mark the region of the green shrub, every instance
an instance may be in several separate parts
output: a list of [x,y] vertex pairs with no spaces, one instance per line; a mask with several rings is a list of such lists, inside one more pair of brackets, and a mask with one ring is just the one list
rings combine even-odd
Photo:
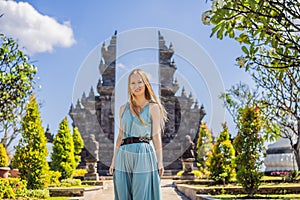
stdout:
[[81,180],[79,179],[63,179],[62,181],[61,179],[60,187],[70,187],[77,186],[81,186]]
[[26,112],[22,120],[21,125],[22,137],[17,145],[15,154],[13,158],[12,163],[13,168],[18,168],[20,172],[20,177],[26,180],[28,189],[43,189],[49,185],[49,180],[47,175],[49,171],[49,167],[46,158],[48,154],[46,144],[47,140],[43,129],[38,105],[35,96],[31,95],[29,101],[26,106]]
[[27,195],[30,199],[34,198],[41,199],[46,199],[50,197],[50,195],[49,190],[45,189],[41,190],[29,190],[27,191]]
[[74,149],[74,144],[70,129],[68,123],[67,117],[65,117],[61,122],[59,125],[59,129],[58,132],[55,137],[53,143],[53,151],[51,155],[51,168],[52,170],[61,172],[61,179],[66,179],[71,177],[73,172],[76,168],[77,164],[75,160]]
[[[202,172],[198,170],[192,170],[191,173],[194,174],[195,177],[202,177]],[[182,171],[177,172],[176,176],[181,177],[183,175],[184,171],[185,170],[180,170]]]
[[212,149],[212,134],[210,130],[206,124],[206,122],[202,122],[200,126],[199,132],[198,134],[199,136],[196,147],[197,149],[197,158],[196,156],[197,161],[197,165],[198,165],[201,172],[206,175],[209,175],[209,167]]
[[7,167],[9,164],[9,162],[7,154],[6,149],[2,143],[0,143],[0,167]]
[[50,184],[48,185],[55,186],[56,186],[60,184],[59,178],[61,177],[61,173],[57,171],[54,171],[50,170],[48,174],[50,180]]
[[15,198],[15,194],[9,183],[9,179],[6,179],[0,178],[0,191],[1,191],[0,195],[0,199],[9,198],[15,199],[13,198]]
[[80,154],[84,146],[84,142],[79,131],[77,127],[74,127],[73,130],[73,134],[72,136],[74,144],[74,150],[75,160],[77,164],[80,163],[81,159]]
[[261,183],[261,179],[263,175],[263,173],[259,171],[263,163],[260,153],[264,151],[263,142],[264,144],[263,138],[259,135],[261,128],[262,124],[259,107],[251,107],[247,106],[238,110],[237,123],[239,131],[233,142],[234,147],[237,153],[236,163],[238,170],[236,177],[238,183],[240,183],[245,190],[249,196],[253,196]]
[[213,147],[212,156],[210,162],[210,168],[209,166],[210,174],[210,178],[214,180],[215,182],[220,183],[227,184],[230,180],[231,178],[235,177],[235,151],[232,144],[231,145],[230,137],[226,123],[223,123],[222,126],[223,126],[223,130],[220,134],[216,142]]
[[11,199],[15,199],[15,198],[27,196],[27,188],[26,190],[27,184],[25,180],[21,180],[18,178],[0,178],[0,199],[6,198]]
[[83,177],[87,172],[87,170],[85,169],[75,169],[72,175],[72,177]]

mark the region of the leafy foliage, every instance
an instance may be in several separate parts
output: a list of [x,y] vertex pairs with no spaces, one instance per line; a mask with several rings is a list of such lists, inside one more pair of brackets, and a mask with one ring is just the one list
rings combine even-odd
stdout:
[[22,137],[17,147],[16,148],[16,152],[13,158],[12,163],[13,167],[19,169],[21,178],[27,180],[27,187],[30,189],[42,189],[48,186],[49,182],[48,174],[49,168],[46,158],[48,154],[46,143],[47,140],[44,133],[44,129],[42,126],[42,122],[40,117],[40,113],[38,107],[35,96],[31,95],[29,103],[26,106],[26,115],[22,119],[21,126],[22,133]]
[[0,33],[0,131],[1,135],[0,142],[7,148],[20,131],[20,119],[24,112],[26,101],[32,92],[34,83],[33,79],[37,71],[36,67],[28,62],[28,58],[19,48],[17,43],[12,39],[7,37]]
[[223,126],[223,130],[220,134],[213,148],[212,155],[210,160],[210,164],[209,168],[210,172],[210,177],[215,181],[218,183],[222,183],[227,184],[231,178],[235,177],[235,151],[231,143],[230,139],[230,135],[226,123],[223,123],[222,126]]
[[75,169],[73,172],[72,176],[73,178],[76,177],[84,177],[85,174],[87,174],[87,169]]
[[15,199],[19,197],[23,197],[27,196],[27,191],[26,186],[27,184],[25,180],[21,180],[18,178],[7,178],[5,179],[1,178],[0,181],[0,199]]
[[7,154],[6,149],[2,143],[0,143],[0,167],[7,167],[9,164],[9,162]]
[[299,51],[300,49],[300,28],[299,24],[300,14],[299,10],[300,2],[293,0],[288,0],[284,1],[278,0],[267,0],[263,1],[257,0],[217,0],[212,0],[212,9],[204,13],[203,20],[204,24],[214,24],[211,36],[216,34],[219,39],[221,39],[225,36],[233,38],[241,44],[244,55],[237,59],[240,66],[241,67],[245,66],[247,71],[250,67],[258,68],[262,67],[269,68],[280,68],[299,67],[300,63]]
[[53,144],[53,151],[51,157],[52,162],[51,163],[51,168],[52,170],[61,172],[61,179],[65,179],[70,178],[77,164],[76,163],[74,153],[74,144],[70,129],[69,127],[67,118],[65,117],[62,121],[59,126],[59,130],[54,139]]
[[75,159],[76,163],[79,163],[81,160],[80,154],[82,150],[82,149],[84,146],[84,142],[79,131],[77,127],[74,127],[73,130],[73,135],[74,149]]
[[263,163],[261,159],[261,153],[263,150],[264,139],[258,134],[261,129],[260,111],[258,107],[247,107],[239,109],[237,118],[238,120],[238,127],[239,131],[237,135],[234,140],[234,147],[237,153],[236,164],[238,169],[237,174],[237,180],[242,186],[249,195],[253,196],[260,184],[260,180],[263,174],[259,170]]
[[204,174],[208,174],[209,164],[210,163],[209,161],[211,156],[212,148],[212,134],[205,122],[202,122],[200,126],[199,133],[199,135],[196,147],[197,149],[197,161],[200,168],[200,171]]
[[[277,123],[274,123],[268,112],[271,112],[272,108],[267,106],[266,105],[266,101],[271,95],[266,96],[265,93],[260,94],[258,90],[251,90],[248,85],[243,83],[239,83],[234,85],[229,89],[225,92],[220,95],[220,97],[223,101],[226,108],[229,112],[233,118],[233,122],[234,121],[236,125],[238,122],[238,118],[236,117],[238,114],[238,110],[247,106],[252,106],[256,105],[260,107],[262,122],[262,128],[264,135],[264,139],[269,141],[273,141],[280,136],[280,130]],[[275,102],[274,98],[272,102]],[[276,109],[276,106],[272,107]],[[264,83],[267,85],[269,83]]]

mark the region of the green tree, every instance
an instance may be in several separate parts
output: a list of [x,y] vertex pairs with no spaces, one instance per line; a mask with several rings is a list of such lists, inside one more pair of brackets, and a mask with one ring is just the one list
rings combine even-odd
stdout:
[[210,161],[210,166],[209,168],[210,172],[210,176],[215,182],[220,183],[227,184],[231,178],[235,177],[235,151],[231,143],[230,139],[230,135],[226,123],[223,123],[222,126],[223,126],[223,130],[220,134],[213,148],[212,155]]
[[226,107],[232,115],[235,121],[237,121],[235,117],[238,109],[246,105],[259,105],[261,113],[263,131],[265,140],[271,141],[279,137],[281,137],[289,139],[291,147],[293,150],[298,166],[298,171],[300,166],[300,157],[299,153],[300,147],[300,128],[299,105],[300,94],[297,86],[300,82],[300,68],[294,67],[290,67],[285,70],[287,73],[282,73],[277,70],[265,68],[253,73],[252,76],[259,87],[263,89],[261,93],[257,91],[251,92],[248,86],[244,84],[238,84],[229,89],[227,92],[221,95],[224,101]]
[[21,178],[27,180],[27,187],[30,189],[42,189],[48,186],[49,180],[48,174],[49,172],[49,167],[46,158],[48,154],[47,150],[46,145],[47,140],[44,133],[44,128],[42,127],[42,123],[38,106],[35,96],[31,95],[28,103],[26,106],[26,115],[22,118],[21,125],[22,137],[17,145],[15,154],[12,161],[13,168],[17,168],[20,170]]
[[197,156],[196,158],[201,171],[205,174],[208,174],[209,164],[210,163],[209,161],[211,156],[212,148],[212,134],[208,127],[207,128],[206,122],[202,122],[200,126],[199,133],[198,132],[199,135],[196,147],[197,149]]
[[74,144],[70,129],[68,123],[67,117],[65,117],[62,121],[59,126],[59,130],[54,139],[53,144],[53,151],[51,155],[51,168],[52,170],[61,172],[61,179],[65,179],[70,178],[73,172],[76,167],[76,165],[74,153]]
[[7,167],[9,164],[9,162],[7,154],[6,149],[2,143],[0,143],[0,167]]
[[267,68],[261,69],[252,73],[252,76],[258,86],[263,90],[262,97],[260,101],[261,113],[264,119],[264,132],[268,133],[266,139],[269,139],[275,136],[280,136],[289,140],[295,156],[298,167],[298,170],[300,170],[300,153],[299,155],[300,147],[300,109],[299,111],[300,103],[300,67],[288,67],[283,74],[281,71]]
[[228,1],[213,1],[211,10],[206,12],[203,16],[204,21],[214,24],[212,31],[212,35],[216,33],[218,38],[228,35],[242,44],[242,50],[244,54],[237,59],[239,67],[243,67],[250,72],[257,85],[264,91],[261,100],[261,113],[265,120],[266,133],[272,133],[265,135],[267,139],[273,139],[279,136],[289,139],[292,148],[298,165],[298,170],[300,170],[300,117],[299,113],[300,85],[300,58],[299,54],[300,46],[300,28],[299,23],[300,17],[299,8],[300,2],[289,0],[284,1],[276,0],[255,1],[251,0],[244,0],[238,1],[230,0]]
[[236,160],[237,170],[237,180],[242,186],[249,195],[249,196],[253,196],[257,190],[260,184],[260,180],[263,174],[263,173],[259,171],[263,163],[261,156],[261,152],[264,150],[263,147],[264,140],[259,133],[261,129],[260,111],[257,106],[248,107],[247,105],[246,107],[239,109],[237,118],[239,131],[233,142],[234,147],[237,153]]
[[300,28],[299,24],[300,14],[299,10],[300,2],[293,0],[263,0],[265,1],[257,0],[212,0],[212,9],[203,13],[202,19],[205,24],[213,24],[212,35],[216,34],[219,39],[221,39],[225,36],[233,38],[241,44],[243,45],[241,50],[245,53],[238,60],[240,66],[246,66],[246,69],[253,68],[280,68],[299,67],[300,63],[300,58],[299,54],[300,46]]
[[73,134],[72,138],[73,136],[74,149],[75,159],[76,163],[79,163],[81,160],[80,154],[82,150],[82,149],[84,146],[84,142],[79,131],[77,127],[74,127],[73,130]]
[[7,148],[17,136],[20,132],[21,124],[20,126],[20,121],[24,113],[26,102],[32,92],[33,88],[34,81],[34,77],[37,71],[36,67],[28,62],[28,58],[19,48],[18,44],[11,38],[7,38],[4,34],[0,33],[0,136],[1,134],[0,141]]

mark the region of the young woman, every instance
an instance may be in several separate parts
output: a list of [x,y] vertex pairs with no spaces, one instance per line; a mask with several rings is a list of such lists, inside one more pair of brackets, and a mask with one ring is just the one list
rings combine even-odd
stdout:
[[[164,170],[163,166],[162,149],[161,135],[166,119],[166,112],[159,100],[155,95],[145,72],[139,69],[135,69],[130,74],[128,78],[128,92],[129,100],[126,104],[121,106],[120,111],[120,127],[113,158],[109,171],[112,176],[113,173],[115,200],[161,200],[160,187],[160,178],[163,174]],[[153,141],[154,151],[150,144]]]

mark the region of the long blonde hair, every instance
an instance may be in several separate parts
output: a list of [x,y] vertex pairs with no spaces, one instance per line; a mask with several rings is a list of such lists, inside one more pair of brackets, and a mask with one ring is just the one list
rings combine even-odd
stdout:
[[167,121],[167,113],[164,107],[154,93],[150,83],[146,74],[143,70],[139,69],[135,69],[133,70],[132,70],[128,77],[128,92],[129,102],[134,113],[139,119],[142,124],[144,124],[144,120],[141,117],[138,111],[139,107],[140,108],[136,103],[135,97],[130,88],[130,78],[133,74],[137,74],[141,76],[143,83],[144,81],[145,87],[145,98],[148,100],[152,100],[156,103],[157,103],[160,109],[161,117],[161,123],[160,123],[162,131],[163,131],[165,126],[165,122]]

